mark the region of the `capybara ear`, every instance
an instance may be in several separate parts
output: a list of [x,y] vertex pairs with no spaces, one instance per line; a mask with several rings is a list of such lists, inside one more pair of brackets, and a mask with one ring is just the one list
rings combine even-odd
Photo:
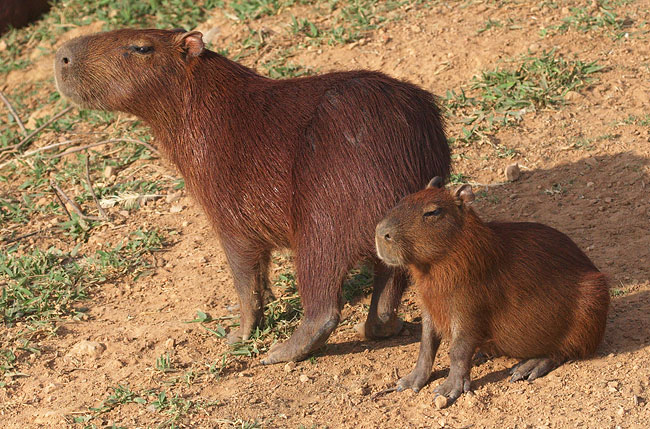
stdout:
[[439,176],[437,176],[430,180],[426,187],[427,189],[432,188],[442,188],[444,183],[444,179]]
[[475,197],[474,193],[473,193],[471,185],[465,184],[460,186],[456,189],[454,193],[454,197],[456,201],[459,206],[474,201]]
[[200,56],[203,52],[204,48],[204,43],[202,39],[202,33],[198,31],[192,31],[190,32],[182,33],[177,36],[177,40],[181,47],[186,52],[187,56],[192,58]]

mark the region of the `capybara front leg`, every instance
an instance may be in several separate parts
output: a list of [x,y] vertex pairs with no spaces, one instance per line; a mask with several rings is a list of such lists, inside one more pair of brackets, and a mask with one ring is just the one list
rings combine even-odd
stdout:
[[360,323],[355,326],[355,330],[365,339],[375,339],[389,337],[398,334],[401,330],[403,326],[403,322],[397,317],[397,311],[403,292],[407,285],[408,280],[405,272],[401,269],[396,269],[390,268],[376,260],[374,267],[374,276],[373,289],[370,307],[366,321]]
[[231,343],[247,340],[254,329],[261,321],[263,317],[263,302],[265,293],[269,289],[268,282],[268,267],[270,255],[269,251],[257,251],[238,249],[224,245],[227,257],[233,277],[235,288],[238,295],[240,307],[240,326],[228,334],[227,341]]
[[422,335],[419,354],[416,366],[409,374],[401,378],[397,383],[397,390],[402,391],[408,389],[418,392],[429,380],[434,359],[440,344],[441,338],[435,330],[433,322],[429,313],[425,306],[422,312]]
[[461,334],[453,336],[451,343],[449,357],[450,355],[450,371],[446,380],[439,386],[434,389],[435,394],[447,397],[449,400],[448,405],[458,398],[461,394],[470,390],[470,373],[472,357],[476,347],[475,342]]

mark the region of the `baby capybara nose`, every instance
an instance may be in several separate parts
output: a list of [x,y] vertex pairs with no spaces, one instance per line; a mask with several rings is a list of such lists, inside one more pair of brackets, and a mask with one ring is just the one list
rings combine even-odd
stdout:
[[68,45],[64,45],[57,51],[56,56],[56,63],[57,67],[65,67],[70,66],[73,62],[73,55],[71,50]]
[[381,222],[376,228],[376,238],[390,243],[392,240],[391,233],[389,225],[388,226],[386,222]]

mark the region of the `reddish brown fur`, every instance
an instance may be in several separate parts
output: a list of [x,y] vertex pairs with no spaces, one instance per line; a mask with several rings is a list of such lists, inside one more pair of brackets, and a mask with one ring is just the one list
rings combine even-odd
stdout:
[[0,3],[0,34],[10,27],[17,28],[22,27],[36,19],[50,8],[49,0],[2,0]]
[[[594,353],[604,334],[609,301],[609,291],[606,278],[570,238],[553,228],[535,223],[484,223],[460,198],[443,189],[432,187],[408,196],[389,212],[377,228],[377,247],[379,255],[392,265],[407,266],[420,293],[423,303],[439,336],[459,337],[474,350],[477,346],[499,354],[522,358],[549,358],[556,363],[575,358],[584,358]],[[442,210],[436,215],[432,215],[436,209]]]
[[[297,276],[306,318],[289,342],[272,352],[266,363],[303,358],[322,343],[338,323],[341,286],[345,274],[359,258],[373,257],[373,226],[401,197],[422,187],[432,174],[448,175],[450,156],[440,116],[433,95],[414,86],[371,71],[342,72],[297,79],[271,80],[202,47],[200,34],[157,30],[122,30],[71,40],[56,53],[57,84],[62,93],[83,106],[129,112],[148,122],[164,151],[176,165],[217,230],[231,266],[242,309],[241,329],[233,339],[246,338],[261,316],[261,290],[266,286],[269,251],[280,246],[294,249]],[[395,331],[395,309],[406,281],[405,274],[393,274],[377,262],[375,288],[366,334]],[[133,46],[148,46],[154,50],[145,54],[135,52]]]

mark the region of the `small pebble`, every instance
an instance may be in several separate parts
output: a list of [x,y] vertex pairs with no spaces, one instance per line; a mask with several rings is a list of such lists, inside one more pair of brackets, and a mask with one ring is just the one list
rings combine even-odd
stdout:
[[295,362],[287,362],[284,367],[284,371],[288,373],[294,370],[296,365]]
[[507,181],[515,181],[519,179],[521,175],[520,167],[519,167],[518,163],[513,163],[515,164],[508,165],[505,169],[504,173]]
[[103,174],[104,178],[108,179],[115,175],[115,168],[116,167],[108,165],[110,166],[106,166],[103,172]]
[[301,374],[299,378],[299,380],[301,383],[305,383],[310,381],[310,379],[307,375],[303,374]]
[[167,203],[172,203],[178,201],[182,195],[182,191],[176,191],[178,192],[173,192],[166,195],[165,199]]
[[169,209],[170,213],[177,213],[181,212],[184,208],[184,206],[182,205],[174,205]]
[[165,348],[169,350],[174,348],[175,346],[175,340],[172,338],[168,338],[165,343]]
[[440,395],[439,395],[435,397],[434,402],[435,405],[437,409],[442,409],[448,406],[448,398],[444,396]]

